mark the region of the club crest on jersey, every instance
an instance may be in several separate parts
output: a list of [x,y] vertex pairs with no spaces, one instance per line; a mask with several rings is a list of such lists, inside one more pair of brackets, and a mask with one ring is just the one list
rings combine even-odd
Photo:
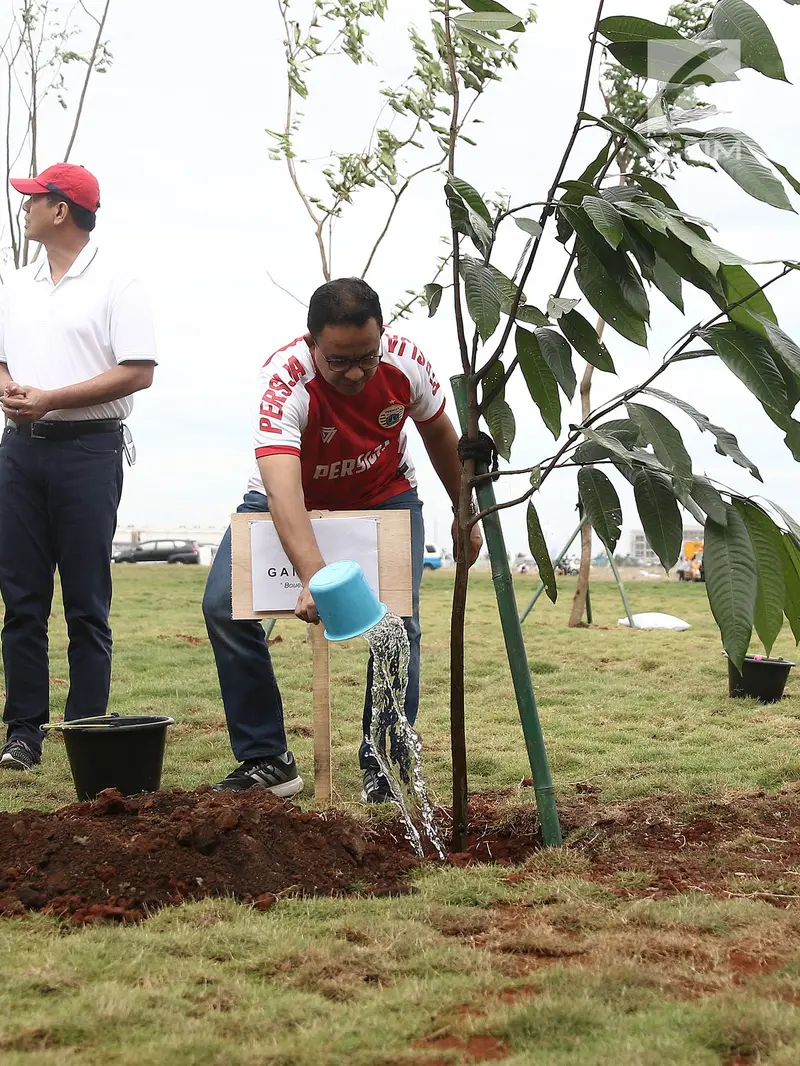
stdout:
[[381,428],[386,429],[391,429],[397,426],[402,420],[405,413],[405,408],[403,404],[395,403],[384,409],[378,416],[378,423]]
[[337,427],[321,427],[321,436],[323,443],[327,444],[331,442],[337,431]]

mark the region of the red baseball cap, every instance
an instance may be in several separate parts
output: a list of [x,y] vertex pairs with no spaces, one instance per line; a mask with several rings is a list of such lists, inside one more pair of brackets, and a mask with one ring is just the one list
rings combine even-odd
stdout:
[[82,166],[65,163],[60,163],[49,167],[34,178],[10,179],[10,183],[14,189],[25,195],[44,194],[50,192],[59,193],[79,206],[93,213],[97,211],[100,205],[98,180],[87,169]]

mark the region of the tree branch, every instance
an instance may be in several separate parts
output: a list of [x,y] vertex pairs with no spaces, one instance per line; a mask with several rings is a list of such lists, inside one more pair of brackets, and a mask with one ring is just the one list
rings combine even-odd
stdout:
[[535,240],[518,285],[518,290],[509,312],[509,317],[497,347],[491,357],[478,373],[478,377],[481,381],[492,364],[501,358],[511,333],[520,304],[523,290],[535,262],[543,237],[547,221],[555,209],[552,205],[582,126],[580,114],[584,112],[588,95],[597,44],[598,32],[606,0],[600,0],[597,10],[593,29],[590,38],[591,42],[578,113],[570,138],[547,198],[547,204],[543,209],[539,221],[542,231]]
[[[79,99],[75,120],[64,158],[64,163],[69,160],[81,120],[86,96],[90,79],[94,69],[96,58],[110,5],[111,0],[106,0],[89,60],[86,74]],[[86,13],[86,7],[81,2],[81,6]],[[96,18],[92,15],[91,17],[97,22]]]

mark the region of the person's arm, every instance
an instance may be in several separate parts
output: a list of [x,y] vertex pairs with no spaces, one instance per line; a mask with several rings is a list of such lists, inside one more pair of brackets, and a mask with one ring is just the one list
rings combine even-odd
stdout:
[[301,465],[299,456],[292,454],[278,454],[259,458],[258,464],[268,498],[270,514],[283,547],[304,587],[295,610],[296,616],[304,621],[316,624],[320,621],[315,604],[307,586],[312,576],[326,565],[320,552],[306,508],[302,484]]
[[150,387],[153,381],[154,365],[152,361],[143,362],[129,361],[85,381],[54,390],[44,390],[12,382],[9,375],[5,383],[2,407],[3,413],[18,423],[28,423],[42,419],[48,413],[56,410],[82,408],[110,402]]
[[[454,508],[458,507],[461,488],[462,465],[458,455],[458,436],[448,416],[443,413],[431,421],[418,423],[417,428],[421,436],[432,465],[449,496]],[[483,541],[478,526],[474,524],[470,531],[470,554],[469,565],[472,566],[479,556]],[[458,555],[460,535],[457,516],[453,523],[453,532],[454,555]]]

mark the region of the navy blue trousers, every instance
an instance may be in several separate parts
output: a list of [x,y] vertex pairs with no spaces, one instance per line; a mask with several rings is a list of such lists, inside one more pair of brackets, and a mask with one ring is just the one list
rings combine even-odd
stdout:
[[111,675],[112,637],[108,619],[112,596],[110,558],[122,485],[122,432],[88,434],[70,441],[39,440],[6,428],[0,443],[0,591],[5,607],[2,643],[6,696],[3,719],[8,728],[8,737],[25,741],[38,754],[43,738],[39,727],[49,720],[48,622],[52,604],[55,568],[59,570],[69,641],[69,690],[64,717],[71,719],[106,714]]

